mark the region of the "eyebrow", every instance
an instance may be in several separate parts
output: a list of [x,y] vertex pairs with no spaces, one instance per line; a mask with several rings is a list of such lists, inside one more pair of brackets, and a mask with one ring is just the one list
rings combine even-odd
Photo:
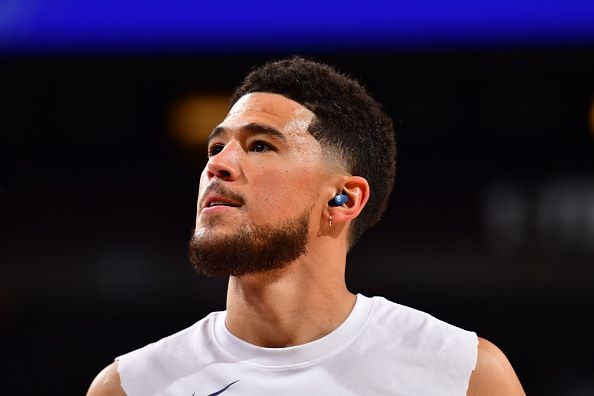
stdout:
[[[240,129],[253,135],[257,134],[261,134],[275,137],[283,141],[287,141],[286,136],[276,129],[272,127],[266,125],[255,123],[250,123],[241,127]],[[221,134],[227,132],[227,129],[219,126],[213,129],[213,131],[209,134],[208,139],[209,142],[216,137]]]

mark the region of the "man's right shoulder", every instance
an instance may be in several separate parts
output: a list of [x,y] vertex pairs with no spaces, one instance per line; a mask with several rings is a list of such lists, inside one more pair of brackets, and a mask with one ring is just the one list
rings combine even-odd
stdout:
[[104,369],[96,376],[87,393],[87,396],[126,396],[126,394],[121,386],[121,382],[118,370],[118,362],[116,361],[111,364]]

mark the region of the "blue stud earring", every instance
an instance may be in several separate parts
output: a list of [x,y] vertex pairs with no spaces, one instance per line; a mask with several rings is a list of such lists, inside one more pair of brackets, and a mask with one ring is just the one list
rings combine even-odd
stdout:
[[348,195],[344,194],[337,194],[335,197],[328,202],[329,205],[335,207],[341,206],[349,201],[349,199]]

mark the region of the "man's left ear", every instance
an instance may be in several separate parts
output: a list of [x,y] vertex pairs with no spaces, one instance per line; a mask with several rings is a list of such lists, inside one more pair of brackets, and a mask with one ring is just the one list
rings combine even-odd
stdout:
[[333,222],[346,222],[355,219],[363,209],[369,198],[370,190],[368,182],[365,178],[358,176],[348,176],[342,188],[342,194],[346,194],[348,197],[348,202],[342,205],[328,208],[330,215],[332,216]]

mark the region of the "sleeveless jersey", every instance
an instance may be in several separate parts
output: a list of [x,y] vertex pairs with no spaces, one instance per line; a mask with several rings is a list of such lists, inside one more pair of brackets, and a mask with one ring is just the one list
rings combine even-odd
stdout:
[[476,364],[478,339],[475,333],[466,331],[439,320],[423,312],[391,302],[381,297],[369,298],[358,293],[354,308],[345,321],[331,333],[310,343],[286,348],[265,348],[252,345],[234,336],[225,326],[225,312],[214,312],[187,329],[117,358],[122,387],[128,396],[166,395],[170,396],[259,395],[306,396],[325,395],[397,395],[401,396],[424,395],[432,396],[449,395],[466,396],[470,375]]

